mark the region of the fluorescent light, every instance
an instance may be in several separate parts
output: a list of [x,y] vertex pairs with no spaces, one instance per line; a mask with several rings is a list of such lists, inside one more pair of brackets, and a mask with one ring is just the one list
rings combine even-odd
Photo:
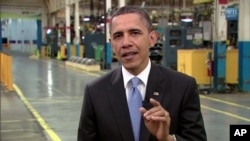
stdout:
[[89,17],[85,17],[84,16],[83,21],[87,22],[85,21],[90,21],[90,18]]
[[181,19],[182,22],[190,22],[194,21],[190,18],[184,18],[186,19]]
[[53,31],[50,29],[49,29],[47,30],[47,34],[49,34]]
[[106,25],[104,23],[100,23],[100,26],[103,27]]

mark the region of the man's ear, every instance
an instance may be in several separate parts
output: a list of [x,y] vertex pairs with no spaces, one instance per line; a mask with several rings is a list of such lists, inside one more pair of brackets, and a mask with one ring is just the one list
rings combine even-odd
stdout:
[[158,37],[158,32],[156,30],[152,30],[154,31],[151,31],[150,35],[150,39],[151,47],[152,47],[156,44]]
[[111,44],[111,42],[112,42],[110,38],[109,37],[109,42],[111,46],[113,54],[114,53],[115,53],[114,49]]

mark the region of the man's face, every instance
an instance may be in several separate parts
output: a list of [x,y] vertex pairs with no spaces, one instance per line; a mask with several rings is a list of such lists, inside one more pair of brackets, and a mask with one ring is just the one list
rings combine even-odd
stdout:
[[145,23],[142,19],[138,14],[134,14],[130,13],[132,14],[125,14],[114,17],[112,21],[112,25],[110,33],[110,41],[113,51],[126,69],[131,73],[135,75],[136,75],[142,71],[146,66],[149,60],[149,48],[153,46],[156,42],[157,38],[157,35],[155,31],[148,31],[148,29]]

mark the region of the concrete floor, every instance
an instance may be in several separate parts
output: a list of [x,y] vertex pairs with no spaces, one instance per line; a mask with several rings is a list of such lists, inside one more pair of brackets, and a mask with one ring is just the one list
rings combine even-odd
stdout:
[[[48,140],[61,141],[76,141],[77,130],[81,107],[84,87],[88,82],[92,81],[106,72],[96,73],[85,72],[73,68],[65,67],[64,62],[48,59],[43,59],[39,60],[35,59],[30,59],[29,55],[15,52],[10,52],[13,57],[13,75],[15,90],[16,91],[8,92],[1,86],[1,141],[28,141],[44,141]],[[230,124],[246,124],[250,125],[250,93],[240,93],[218,94],[213,93],[211,94],[200,94],[202,111],[204,118],[208,141],[229,141],[229,128]]]
[[2,85],[0,90],[1,94],[1,136],[0,140],[3,141],[31,141],[35,139],[37,141],[45,141],[46,139],[45,135],[42,128],[41,127],[31,113],[25,106],[14,91],[10,92],[8,92]]

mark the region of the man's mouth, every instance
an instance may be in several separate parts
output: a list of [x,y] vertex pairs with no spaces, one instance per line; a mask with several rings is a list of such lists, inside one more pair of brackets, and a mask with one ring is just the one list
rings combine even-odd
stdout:
[[138,53],[136,52],[127,52],[129,53],[125,53],[121,56],[125,59],[128,60],[134,59],[132,58]]

